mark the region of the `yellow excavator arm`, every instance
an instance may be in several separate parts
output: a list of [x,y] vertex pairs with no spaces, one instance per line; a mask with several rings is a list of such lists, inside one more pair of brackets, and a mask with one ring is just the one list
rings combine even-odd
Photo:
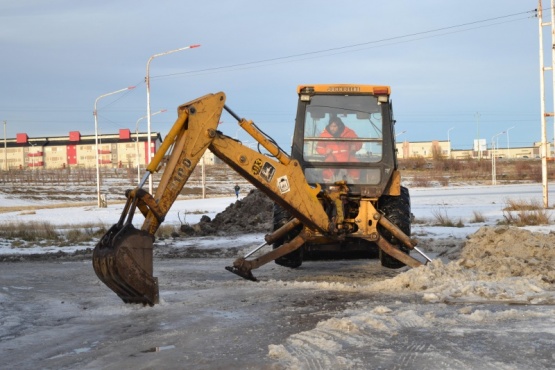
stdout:
[[[251,121],[239,119],[239,124],[265,147],[275,158],[264,155],[223,134],[217,130],[224,108],[237,118],[235,114],[225,106],[225,94],[221,92],[204,96],[179,107],[177,119],[147,168],[147,172],[138,187],[127,192],[127,202],[118,223],[112,226],[95,247],[93,254],[93,265],[98,277],[127,303],[154,304],[158,302],[158,283],[153,274],[152,250],[154,235],[203,155],[208,149],[252,183],[274,201],[292,214],[296,220],[292,225],[302,223],[306,227],[325,234],[330,231],[330,221],[316,195],[321,191],[320,187],[311,187],[307,182],[297,161],[293,160],[262,134]],[[161,179],[154,196],[142,189],[148,177],[157,170],[165,158],[168,159]],[[140,230],[134,228],[132,220],[137,207],[146,218]],[[249,270],[232,269],[236,274],[255,280]],[[287,249],[283,248],[283,254],[287,253]]]
[[225,106],[225,94],[221,92],[216,94],[210,94],[178,107],[178,118],[147,169],[149,173],[154,172],[166,156],[168,151],[172,149],[154,197],[156,208],[144,214],[146,218],[142,229],[154,235],[160,224],[159,218],[166,215],[206,150],[208,149],[263,192],[276,203],[288,210],[305,225],[325,234],[330,227],[328,217],[316,196],[321,190],[319,186],[312,188],[307,182],[297,161],[293,160],[258,131],[252,121],[237,118],[240,125],[264,146],[275,158],[264,155],[221,133],[217,128],[223,108],[236,117],[232,111]]

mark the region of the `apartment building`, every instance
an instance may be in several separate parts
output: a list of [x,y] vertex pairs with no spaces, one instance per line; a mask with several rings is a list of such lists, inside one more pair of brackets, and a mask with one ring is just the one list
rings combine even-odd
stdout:
[[[0,145],[0,168],[4,170],[29,169],[58,169],[70,167],[80,167],[84,168],[95,167],[97,162],[96,141],[96,135],[82,135],[77,131],[71,131],[68,136],[52,137],[30,137],[25,133],[19,133],[13,138],[4,140],[4,145]],[[118,134],[104,134],[98,136],[98,166],[111,168],[122,167],[136,167],[138,162],[143,167],[148,161],[148,133],[133,133],[128,129],[120,129]],[[151,153],[155,152],[162,142],[160,133],[151,133]]]

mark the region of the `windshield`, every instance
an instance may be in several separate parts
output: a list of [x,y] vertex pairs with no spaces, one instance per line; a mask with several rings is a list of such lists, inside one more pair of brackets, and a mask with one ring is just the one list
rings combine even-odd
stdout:
[[[337,174],[341,169],[316,169],[319,163],[333,162],[344,163],[359,163],[363,164],[380,162],[382,158],[383,128],[381,108],[374,96],[340,96],[320,95],[313,97],[307,108],[305,117],[303,156],[305,161],[313,164],[316,168],[307,168],[306,174],[309,178],[314,177],[314,182],[321,181],[338,181]],[[350,168],[343,171],[343,178],[347,178],[352,182],[359,182],[358,170]],[[373,181],[365,178],[364,183],[379,181],[379,170],[373,177]]]

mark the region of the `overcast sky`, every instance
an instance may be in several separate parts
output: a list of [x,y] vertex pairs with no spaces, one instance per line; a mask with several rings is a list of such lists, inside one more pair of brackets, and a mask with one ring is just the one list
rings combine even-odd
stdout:
[[[177,106],[207,93],[223,91],[228,95],[226,104],[240,116],[252,120],[289,152],[297,101],[296,86],[308,83],[349,83],[391,85],[399,141],[451,140],[455,149],[470,149],[477,136],[491,142],[493,136],[510,128],[509,133],[497,137],[499,147],[528,146],[541,139],[538,21],[533,11],[539,4],[533,0],[498,0],[298,1],[181,1],[101,0],[90,2],[63,0],[8,0],[0,2],[0,39],[2,53],[0,59],[0,121],[6,120],[8,139],[23,131],[31,137],[64,136],[73,131],[94,134],[93,102],[101,95],[130,86],[137,86],[133,90],[103,98],[98,103],[99,133],[114,133],[121,128],[135,129],[136,121],[146,115],[146,63],[152,55],[195,44],[201,47],[155,58],[150,64],[152,113],[165,108],[168,112],[152,117],[152,130],[165,135],[175,119]],[[244,141],[249,140],[229,114],[223,113],[221,130]],[[548,120],[548,140],[553,138],[553,124]],[[147,130],[145,118],[138,126],[142,132]],[[548,112],[553,104],[550,92],[547,100]],[[550,29],[545,28],[545,38],[550,43]],[[546,10],[543,20],[548,22],[550,13]],[[551,77],[549,73],[545,81],[551,86]]]

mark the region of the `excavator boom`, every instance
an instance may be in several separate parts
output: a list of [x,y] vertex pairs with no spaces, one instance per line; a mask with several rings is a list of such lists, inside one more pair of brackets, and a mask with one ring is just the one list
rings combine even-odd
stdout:
[[[93,254],[93,267],[98,277],[126,303],[140,303],[152,305],[158,303],[158,281],[153,275],[153,249],[154,235],[207,148],[284,208],[288,210],[304,224],[325,234],[330,228],[328,217],[316,196],[321,190],[319,186],[313,188],[306,181],[298,162],[291,159],[259,132],[251,121],[240,119],[240,125],[249,132],[278,159],[273,159],[254,151],[236,140],[222,134],[217,128],[223,108],[235,115],[225,104],[225,94],[221,92],[216,94],[210,94],[180,106],[178,110],[178,118],[147,169],[147,174],[137,188],[126,192],[127,202],[118,223],[112,226],[95,247]],[[167,155],[168,161],[154,197],[142,189],[147,177],[155,171]],[[137,229],[131,224],[137,207],[145,218],[141,228]]]
[[[157,278],[153,276],[153,249],[154,235],[212,139],[206,135],[207,131],[216,129],[225,99],[225,95],[221,93],[203,97],[178,108],[178,117],[147,169],[147,173],[137,188],[126,192],[127,202],[119,220],[101,239],[93,251],[93,267],[98,277],[126,303],[139,303],[153,305],[159,302],[159,292]],[[166,155],[170,151],[172,152],[154,198],[142,188],[149,175],[155,172]],[[136,229],[132,223],[135,212],[138,207],[145,218],[141,229]]]

